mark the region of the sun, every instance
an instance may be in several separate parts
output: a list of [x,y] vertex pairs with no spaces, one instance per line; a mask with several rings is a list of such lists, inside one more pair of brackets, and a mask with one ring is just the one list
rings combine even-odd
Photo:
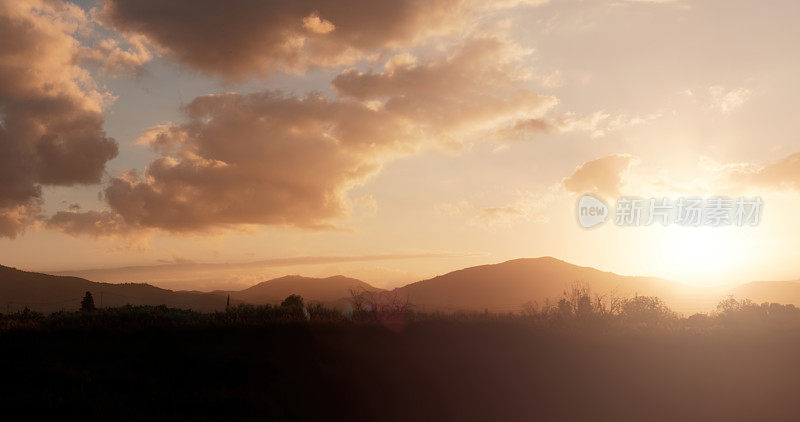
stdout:
[[752,258],[742,246],[743,244],[741,229],[737,232],[737,227],[710,227],[706,226],[694,227],[671,226],[664,229],[656,242],[657,252],[668,272],[675,278],[696,284],[715,284],[721,282]]

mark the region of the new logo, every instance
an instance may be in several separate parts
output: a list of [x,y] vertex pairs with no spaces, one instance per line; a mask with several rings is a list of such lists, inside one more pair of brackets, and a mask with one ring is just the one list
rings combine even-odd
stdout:
[[594,196],[586,194],[579,199],[577,211],[578,215],[578,220],[581,226],[585,228],[590,228],[605,222],[608,216],[609,212],[608,208],[604,202]]

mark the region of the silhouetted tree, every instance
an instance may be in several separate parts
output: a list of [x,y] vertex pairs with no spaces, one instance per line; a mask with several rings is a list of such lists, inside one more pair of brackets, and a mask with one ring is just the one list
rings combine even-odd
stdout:
[[352,317],[356,319],[362,319],[368,316],[372,316],[376,309],[376,302],[374,293],[363,289],[350,289],[350,294],[351,296],[350,303],[352,307]]
[[88,312],[88,311],[92,311],[96,310],[93,298],[91,292],[87,291],[84,297],[81,302],[81,311]]
[[282,307],[294,309],[302,309],[304,306],[304,302],[302,296],[293,294],[283,300],[280,306]]
[[589,286],[576,282],[563,292],[562,297],[553,307],[546,303],[544,312],[549,315],[561,319],[578,319],[582,320],[602,318],[611,315],[612,311],[616,306],[616,298],[605,298],[595,295],[593,299]]
[[303,318],[307,316],[307,311],[305,310],[303,298],[299,295],[293,294],[284,299],[281,304],[280,307],[283,312],[285,316],[293,318]]
[[657,297],[639,296],[634,296],[636,297],[624,300],[621,306],[620,315],[624,319],[629,322],[654,325],[653,324],[665,323],[676,319],[677,315],[667,307],[661,299]]

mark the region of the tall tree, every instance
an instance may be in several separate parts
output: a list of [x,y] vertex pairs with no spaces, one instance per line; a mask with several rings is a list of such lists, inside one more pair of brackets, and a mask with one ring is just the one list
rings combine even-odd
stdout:
[[96,310],[93,298],[91,292],[87,291],[84,297],[81,302],[81,311],[85,311],[86,312]]

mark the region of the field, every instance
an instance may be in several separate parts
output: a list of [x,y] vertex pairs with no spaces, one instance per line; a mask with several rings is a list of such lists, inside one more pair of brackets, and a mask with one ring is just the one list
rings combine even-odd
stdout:
[[317,307],[232,307],[226,312],[204,314],[159,307],[129,307],[44,315],[23,312],[2,317],[0,340],[1,402],[4,409],[18,408],[27,414],[54,411],[101,418],[172,417],[181,419],[274,420],[792,420],[800,409],[796,396],[800,391],[800,311],[792,306],[753,304],[731,300],[721,304],[716,313],[683,318],[670,314],[651,298],[630,299],[614,311],[592,303],[582,310],[580,295],[549,308],[518,315],[477,314],[429,315],[410,312],[363,310],[347,315]]

